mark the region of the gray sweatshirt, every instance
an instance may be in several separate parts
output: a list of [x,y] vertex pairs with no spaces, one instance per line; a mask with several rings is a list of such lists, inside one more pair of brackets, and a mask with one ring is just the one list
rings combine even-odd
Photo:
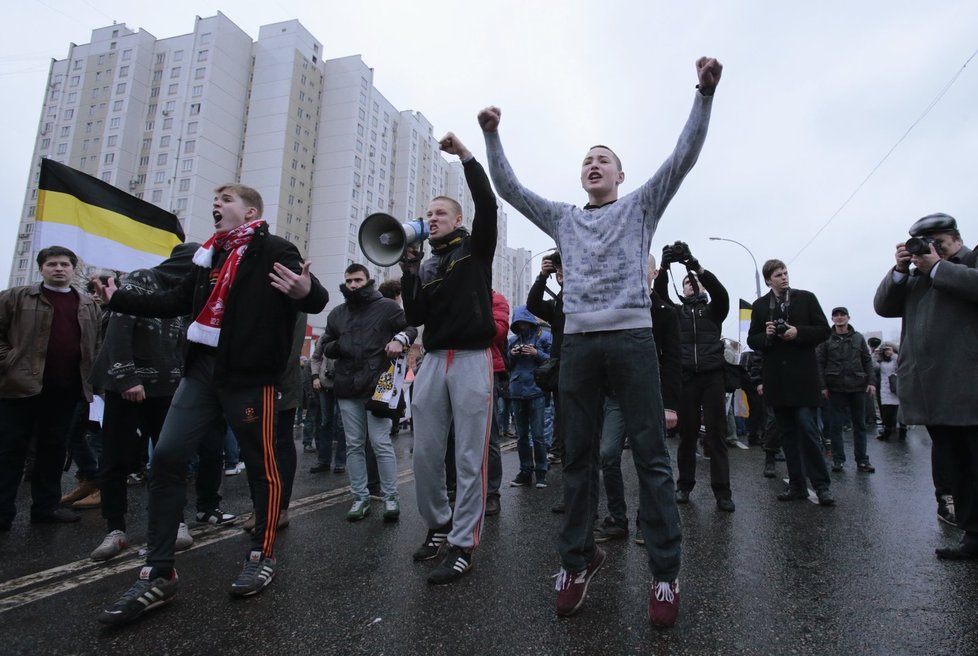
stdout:
[[584,209],[565,203],[548,201],[522,186],[517,179],[505,156],[498,132],[484,132],[492,181],[499,195],[555,241],[561,253],[564,277],[563,296],[566,319],[565,333],[569,334],[651,327],[650,300],[646,282],[647,264],[652,236],[662,214],[686,175],[696,162],[707,132],[712,99],[697,92],[690,115],[674,150],[653,176],[638,189],[612,203],[594,209]]

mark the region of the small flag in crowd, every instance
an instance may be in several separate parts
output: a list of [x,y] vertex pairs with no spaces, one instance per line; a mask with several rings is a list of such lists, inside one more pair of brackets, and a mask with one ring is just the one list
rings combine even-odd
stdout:
[[740,323],[740,332],[743,334],[747,334],[749,330],[752,312],[752,304],[743,299],[740,299],[739,319]]
[[86,264],[125,272],[157,265],[169,256],[174,246],[184,242],[185,236],[176,216],[150,203],[137,198],[105,182],[52,160],[42,159],[39,186],[37,213],[39,236],[35,245],[38,249],[54,245],[64,246],[75,252]]

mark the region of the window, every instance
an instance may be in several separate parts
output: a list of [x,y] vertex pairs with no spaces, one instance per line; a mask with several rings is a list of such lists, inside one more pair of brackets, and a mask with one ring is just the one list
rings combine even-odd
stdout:
[[198,54],[197,61],[199,62],[203,62],[207,61],[209,52],[208,50],[201,50]]
[[174,111],[175,107],[175,101],[173,100],[169,100],[164,103],[164,111],[166,112],[170,112]]
[[117,145],[117,139],[118,139],[117,135],[110,135],[106,140],[106,146],[109,147],[113,147]]
[[60,135],[62,137],[66,137],[70,136],[70,129],[69,125],[61,128]]
[[129,66],[121,66],[119,69],[119,77],[122,78],[128,77],[129,71]]
[[152,115],[156,113],[158,106],[154,103],[147,106],[147,115]]
[[125,94],[127,86],[125,82],[121,83],[119,83],[116,88],[116,91],[117,95],[121,94]]
[[41,147],[42,149],[46,149],[50,147],[50,138],[44,138],[41,143]]
[[132,51],[131,49],[127,49],[122,52],[122,58],[121,56],[122,61],[128,61],[131,59]]
[[171,73],[170,77],[171,79],[175,79],[179,77],[181,72],[181,68],[180,66],[176,66],[171,69]]
[[139,165],[140,167],[144,167],[148,166],[149,162],[149,157],[147,156],[141,156],[139,160]]
[[173,118],[165,118],[163,121],[162,125],[162,129],[164,130],[168,130],[172,128],[172,126]]
[[168,86],[168,95],[175,95],[177,92],[179,87],[179,83],[173,83]]
[[162,198],[162,190],[154,190],[152,193],[151,199],[153,203],[157,203],[161,202]]
[[202,33],[200,37],[200,43],[205,45],[210,43],[211,41],[211,37],[212,37],[211,33]]
[[70,78],[70,86],[72,87],[76,87],[79,85],[80,81],[80,76],[76,75]]
[[186,211],[188,204],[188,198],[178,198],[176,201],[176,205],[175,209],[178,211]]
[[120,121],[121,121],[120,117],[114,117],[110,119],[110,126],[109,124],[110,129],[118,129],[120,125]]
[[201,97],[203,92],[203,85],[195,85],[192,89],[192,97]]
[[142,150],[144,151],[149,150],[149,149],[151,145],[151,139],[147,138],[144,138],[142,142]]
[[160,147],[163,148],[169,147],[170,143],[170,137],[169,135],[165,135],[160,138]]
[[100,179],[104,182],[110,183],[111,181],[111,172],[106,171],[101,174]]
[[161,81],[162,77],[162,70],[155,70],[153,76],[153,82],[157,82]]
[[105,62],[105,55],[101,53],[98,57],[98,65],[102,66]]
[[150,96],[151,98],[155,98],[159,96],[160,88],[157,86],[153,87],[152,87]]
[[67,145],[66,143],[62,143],[57,146],[56,154],[57,153],[58,155],[62,155],[66,154],[67,150]]
[[158,53],[156,57],[156,64],[160,64],[164,63],[165,59],[165,53]]
[[173,60],[174,62],[178,62],[182,61],[184,53],[184,51],[182,50],[178,50],[173,52]]
[[147,120],[145,130],[148,131],[153,131],[155,127],[155,122],[152,120]]
[[199,114],[201,110],[201,103],[194,103],[190,105],[190,110],[189,115],[193,116]]
[[193,159],[185,159],[182,163],[182,172],[192,172],[193,168]]
[[166,165],[167,161],[168,155],[167,153],[159,153],[157,159],[157,165],[161,166]]
[[91,98],[96,100],[99,96],[100,89],[98,88],[93,88],[91,94]]
[[122,111],[124,106],[124,100],[119,99],[121,100],[118,100],[114,101],[113,106],[113,111]]
[[179,182],[178,187],[178,191],[185,192],[189,191],[190,187],[190,178],[182,178]]
[[206,69],[205,67],[200,67],[195,70],[195,74],[194,78],[197,79],[202,79],[205,77]]
[[156,171],[154,174],[154,183],[159,184],[164,182],[165,178],[165,171]]
[[198,129],[198,122],[194,121],[187,124],[187,134],[189,135],[196,134]]
[[78,96],[77,92],[69,92],[67,101],[68,103],[72,103],[77,102],[77,98]]
[[110,165],[114,163],[114,153],[106,153],[104,156],[103,161],[104,165]]
[[184,143],[184,154],[193,154],[195,151],[196,140],[189,140]]

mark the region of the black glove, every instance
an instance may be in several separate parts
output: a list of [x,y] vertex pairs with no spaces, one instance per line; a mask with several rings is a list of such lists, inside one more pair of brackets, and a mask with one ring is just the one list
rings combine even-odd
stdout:
[[673,254],[673,250],[671,244],[663,247],[660,266],[662,268],[667,268],[672,263],[676,261]]
[[420,263],[424,255],[424,250],[423,241],[419,241],[416,245],[412,245],[406,249],[404,257],[399,262],[402,274],[409,275],[417,275],[420,267]]
[[677,244],[680,248],[680,257],[677,257],[674,261],[685,264],[692,258],[691,252],[687,243],[685,242],[677,242]]
[[698,272],[700,269],[700,264],[696,258],[690,256],[685,263],[688,271]]

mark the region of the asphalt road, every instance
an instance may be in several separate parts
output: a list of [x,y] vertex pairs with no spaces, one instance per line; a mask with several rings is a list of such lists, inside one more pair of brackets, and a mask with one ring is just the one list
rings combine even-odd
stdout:
[[[98,510],[87,510],[78,525],[28,526],[24,486],[13,531],[0,535],[0,654],[132,654],[142,656],[189,654],[393,654],[920,654],[978,654],[978,562],[940,562],[933,548],[958,542],[961,532],[937,522],[929,462],[930,442],[924,430],[913,429],[905,443],[870,442],[870,454],[878,473],[832,473],[836,508],[823,508],[808,502],[776,502],[782,481],[762,478],[762,451],[734,449],[730,457],[736,513],[726,515],[715,510],[704,460],[699,462],[699,483],[688,506],[681,506],[684,534],[680,619],[676,627],[662,632],[649,627],[646,614],[650,578],[644,550],[630,540],[606,544],[609,560],[593,581],[584,610],[572,618],[555,617],[553,578],[559,568],[554,541],[561,519],[549,509],[561,497],[559,471],[551,472],[549,489],[503,487],[501,515],[487,519],[474,569],[453,586],[431,587],[424,581],[434,562],[415,564],[410,555],[426,534],[415,507],[409,432],[397,439],[403,516],[398,524],[383,524],[378,510],[360,524],[344,521],[350,500],[343,475],[307,473],[316,457],[300,453],[289,528],[282,532],[277,546],[279,565],[275,581],[262,595],[244,600],[230,599],[226,589],[237,574],[249,543],[237,526],[193,528],[196,545],[176,558],[181,586],[175,601],[120,629],[107,629],[95,622],[101,610],[131,585],[142,562],[135,547],[104,565],[86,558],[105,533]],[[130,488],[130,539],[145,542],[146,487]],[[249,509],[245,475],[225,478],[225,510],[244,515]],[[504,451],[505,482],[519,470],[515,450]],[[626,490],[635,495],[634,467],[625,460]]]

